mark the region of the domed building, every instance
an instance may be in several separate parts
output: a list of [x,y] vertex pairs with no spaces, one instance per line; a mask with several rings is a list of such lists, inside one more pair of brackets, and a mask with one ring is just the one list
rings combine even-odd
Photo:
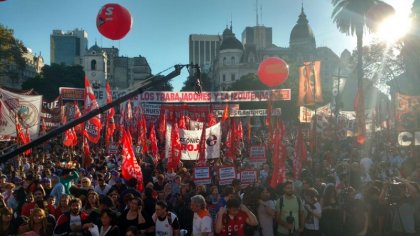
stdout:
[[326,82],[324,88],[328,90],[332,88],[331,79],[336,69],[340,64],[340,59],[331,49],[324,47],[317,48],[315,36],[304,11],[303,6],[296,24],[291,31],[289,41],[289,47],[280,47],[272,43],[272,28],[259,25],[252,27],[246,27],[242,34],[242,42],[236,38],[231,26],[226,28],[223,33],[221,43],[216,58],[213,62],[210,69],[210,75],[214,82],[213,90],[229,90],[230,85],[243,76],[251,73],[256,74],[260,62],[266,58],[276,56],[285,59],[287,62],[299,65],[306,61],[321,60],[321,79]]

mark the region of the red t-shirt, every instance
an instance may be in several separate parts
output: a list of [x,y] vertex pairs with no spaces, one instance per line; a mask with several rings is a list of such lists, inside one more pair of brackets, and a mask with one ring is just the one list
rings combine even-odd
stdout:
[[21,211],[21,215],[23,215],[29,217],[31,213],[31,210],[35,208],[36,203],[34,202],[30,202],[32,203],[25,203],[22,207]]
[[238,214],[233,218],[232,218],[226,214],[224,215],[222,220],[223,224],[222,232],[218,235],[220,236],[227,236],[232,235],[241,236],[245,236],[244,226],[248,217],[246,213],[241,210],[239,210]]

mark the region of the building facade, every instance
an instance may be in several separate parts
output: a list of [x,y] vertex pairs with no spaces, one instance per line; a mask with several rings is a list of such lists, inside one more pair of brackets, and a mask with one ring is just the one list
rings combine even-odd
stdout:
[[204,72],[208,71],[212,62],[213,62],[217,55],[218,49],[220,45],[222,39],[221,39],[220,35],[214,35],[194,34],[189,35],[189,62],[194,63],[192,64],[197,64],[201,67]]
[[50,36],[50,63],[70,65],[83,65],[83,58],[87,51],[88,43],[88,36],[86,31],[78,29],[73,30],[65,32],[61,30],[54,30]]
[[23,53],[22,56],[25,60],[26,65],[24,69],[20,70],[15,63],[9,64],[7,65],[7,69],[8,73],[0,75],[0,85],[16,89],[21,89],[22,83],[31,78],[35,78],[37,74],[41,73],[41,71],[44,66],[44,60],[41,53],[37,55],[33,53],[31,49],[27,47],[27,52]]
[[282,58],[290,64],[302,65],[306,61],[321,60],[321,78],[327,89],[332,90],[332,77],[340,63],[340,59],[331,49],[323,47],[317,48],[314,34],[304,11],[303,6],[297,22],[291,31],[288,47],[280,47],[272,43],[272,28],[263,26],[246,27],[242,34],[242,42],[238,40],[232,30],[232,25],[230,28],[226,28],[223,34],[223,39],[216,58],[213,62],[210,71],[210,75],[214,84],[213,90],[228,90],[231,84],[238,80],[243,76],[251,73],[256,75],[260,62],[269,57],[278,57]]

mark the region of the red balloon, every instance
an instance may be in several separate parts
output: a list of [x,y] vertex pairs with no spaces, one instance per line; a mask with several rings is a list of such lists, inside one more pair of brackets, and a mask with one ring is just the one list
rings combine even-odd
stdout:
[[287,64],[283,59],[276,57],[270,57],[261,62],[258,69],[258,74],[260,81],[264,84],[269,87],[276,87],[280,85],[286,80],[287,80],[289,73],[289,68]]
[[361,134],[359,134],[356,139],[356,141],[359,145],[363,145],[365,143],[366,139],[365,135]]
[[107,4],[102,7],[97,16],[96,20],[96,24],[99,31],[102,35],[108,38],[113,40],[117,40],[121,39],[127,35],[130,30],[132,26],[132,20],[130,12],[125,8],[118,4],[110,3],[112,4]]

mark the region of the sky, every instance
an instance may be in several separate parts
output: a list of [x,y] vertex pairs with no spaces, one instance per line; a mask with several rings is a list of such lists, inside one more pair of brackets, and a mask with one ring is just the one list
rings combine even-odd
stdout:
[[[50,35],[54,29],[60,29],[65,31],[72,30],[76,28],[83,29],[88,33],[89,47],[97,42],[99,46],[106,47],[114,46],[120,48],[120,55],[132,57],[140,55],[146,58],[154,74],[178,64],[189,64],[188,39],[189,34],[221,34],[226,27],[232,21],[233,31],[239,40],[246,26],[256,26],[256,0],[99,0],[7,0],[0,3],[0,23],[9,28],[14,30],[14,36],[20,40],[35,53],[41,52],[46,64],[50,64]],[[345,49],[352,51],[356,45],[356,38],[340,33],[337,29],[331,18],[332,7],[331,0],[304,0],[304,7],[307,17],[315,35],[317,46],[327,46],[339,55]],[[281,47],[288,47],[291,30],[296,23],[301,10],[302,0],[258,0],[259,5],[262,9],[260,24],[273,28],[273,43]],[[96,17],[101,7],[107,3],[117,3],[127,8],[131,13],[133,20],[132,28],[126,37],[117,41],[110,40],[102,36],[96,28]],[[384,0],[396,9],[397,14],[408,15],[412,4],[413,0]],[[181,75],[172,80],[175,90],[179,91],[188,74],[184,71]]]

